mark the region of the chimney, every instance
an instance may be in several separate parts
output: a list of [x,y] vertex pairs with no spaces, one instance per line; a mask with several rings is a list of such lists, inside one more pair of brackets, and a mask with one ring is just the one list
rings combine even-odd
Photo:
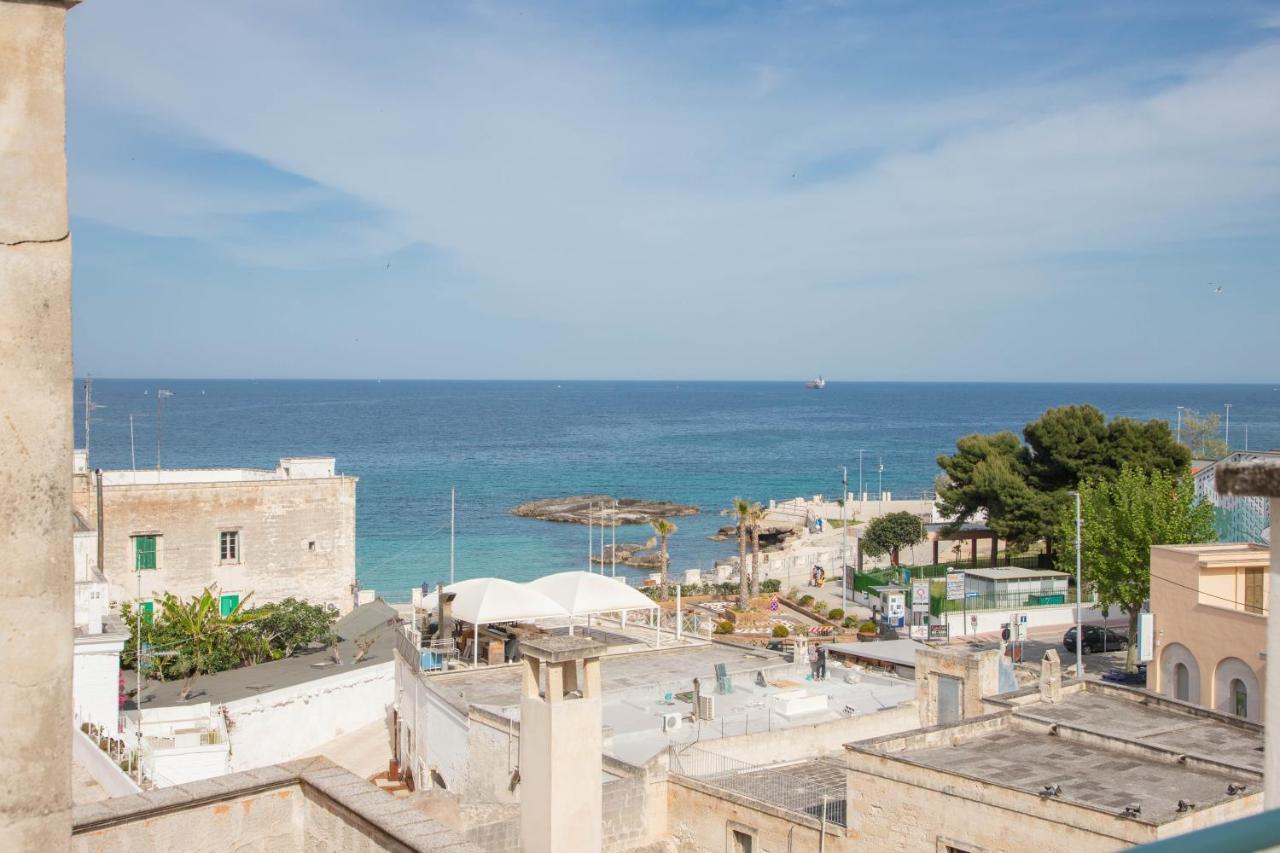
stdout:
[[1049,649],[1043,655],[1039,680],[1039,691],[1041,701],[1045,703],[1056,704],[1062,701],[1062,675],[1060,659],[1056,649]]
[[606,649],[602,643],[582,637],[547,636],[522,641],[522,696],[520,706],[520,820],[522,853],[555,853],[567,850],[602,850],[602,710],[600,657]]

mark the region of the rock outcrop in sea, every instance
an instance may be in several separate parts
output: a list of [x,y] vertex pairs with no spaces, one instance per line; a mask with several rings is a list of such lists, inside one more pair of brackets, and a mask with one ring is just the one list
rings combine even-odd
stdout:
[[524,502],[512,509],[513,515],[555,522],[585,524],[590,523],[611,526],[646,524],[657,519],[699,514],[699,507],[671,502],[621,498],[616,499],[607,495],[578,495],[567,497],[542,499]]

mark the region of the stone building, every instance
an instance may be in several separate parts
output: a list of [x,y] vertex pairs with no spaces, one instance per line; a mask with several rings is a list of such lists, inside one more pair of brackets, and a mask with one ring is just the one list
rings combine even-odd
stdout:
[[[335,606],[344,614],[354,606],[356,595],[355,556],[355,506],[357,477],[337,474],[332,457],[294,457],[282,459],[275,469],[241,468],[102,471],[103,573],[113,602],[139,602],[145,613],[168,592],[183,598],[198,595],[207,587],[216,588],[224,613],[251,596],[253,605],[294,597]],[[97,526],[97,479],[82,451],[75,452],[73,498],[77,511],[93,525]]]
[[1265,609],[1270,586],[1270,551],[1262,545],[1242,543],[1157,546],[1152,548],[1150,605],[1155,638],[1154,661],[1147,669],[1147,687],[1155,693],[1255,721],[1264,720],[1265,659],[1267,620]]

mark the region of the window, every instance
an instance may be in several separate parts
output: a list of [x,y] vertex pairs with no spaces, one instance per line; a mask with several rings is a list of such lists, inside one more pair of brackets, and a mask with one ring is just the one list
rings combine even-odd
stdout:
[[135,556],[135,570],[153,570],[157,568],[157,536],[152,534],[133,536]]
[[238,531],[222,531],[220,534],[220,561],[224,563],[237,563],[240,559],[240,543]]
[[1244,599],[1245,610],[1250,613],[1261,614],[1263,610],[1263,567],[1246,567],[1245,572]]
[[1239,717],[1248,717],[1248,693],[1247,688],[1243,681],[1239,679],[1233,679],[1230,684],[1230,695],[1232,712]]
[[224,617],[228,616],[235,612],[240,603],[240,596],[237,594],[225,594],[220,596],[219,604],[220,606],[220,615]]
[[310,540],[308,543],[308,550],[312,552],[316,551],[316,544],[315,540]]
[[735,829],[730,829],[730,850],[733,853],[751,853],[754,849],[754,839],[751,834]]
[[1181,701],[1190,701],[1190,674],[1188,668],[1184,663],[1179,662],[1174,666],[1175,688],[1175,698]]

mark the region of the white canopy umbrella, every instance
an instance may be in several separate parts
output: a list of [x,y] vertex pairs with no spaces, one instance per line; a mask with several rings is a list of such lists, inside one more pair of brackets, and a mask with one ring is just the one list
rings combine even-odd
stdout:
[[653,600],[619,580],[584,571],[567,571],[550,575],[528,582],[525,586],[535,589],[556,603],[572,616],[636,609],[651,609],[659,607]]
[[473,645],[473,665],[478,665],[479,635],[478,626],[502,622],[531,621],[545,618],[569,616],[565,609],[542,593],[525,585],[499,578],[468,579],[445,587],[444,592],[454,594],[451,610],[453,617],[472,624],[476,629]]
[[537,589],[500,578],[476,578],[455,583],[445,587],[445,592],[454,594],[452,613],[454,617],[475,625],[503,622],[526,621],[570,615],[566,609]]
[[[626,612],[630,610],[656,610],[660,606],[647,596],[627,585],[623,580],[584,571],[567,571],[550,575],[529,582],[525,585],[539,590],[562,607],[572,616],[586,615],[589,631],[591,614],[622,611],[624,626]],[[659,629],[655,626],[655,643],[660,643]],[[570,633],[574,630],[571,622]]]

